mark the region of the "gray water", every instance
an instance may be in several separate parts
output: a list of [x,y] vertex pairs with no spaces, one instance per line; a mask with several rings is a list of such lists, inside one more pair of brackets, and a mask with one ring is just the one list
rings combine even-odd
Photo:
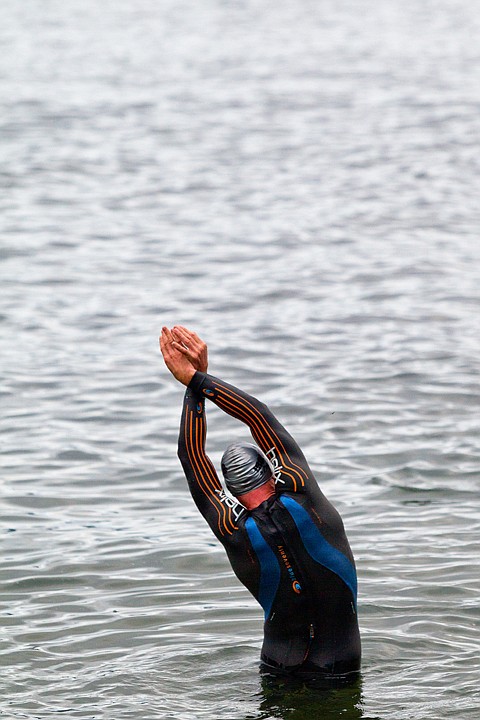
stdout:
[[[0,714],[6,718],[67,717],[112,720],[265,720],[269,719],[460,720],[479,718],[479,567],[480,179],[480,7],[475,0],[184,1],[178,0],[3,0],[0,9],[1,404],[2,500]],[[359,571],[363,672],[360,686],[330,692],[263,679],[257,671],[262,632],[262,610],[233,576],[224,554],[190,500],[175,452],[182,391],[164,368],[156,341],[162,324],[189,324],[210,343],[210,371],[267,401],[301,444],[326,493],[342,513]],[[246,432],[212,405],[209,412],[209,453],[217,464],[225,444]]]

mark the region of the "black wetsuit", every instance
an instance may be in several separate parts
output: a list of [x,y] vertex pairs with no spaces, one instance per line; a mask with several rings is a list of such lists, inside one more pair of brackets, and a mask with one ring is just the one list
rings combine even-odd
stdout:
[[[179,454],[194,502],[224,547],[235,574],[262,606],[265,614],[264,637],[261,657],[263,665],[272,671],[333,678],[352,677],[358,673],[361,654],[356,605],[357,587],[355,564],[340,515],[322,493],[298,445],[265,404],[240,390],[210,375],[196,372],[185,394],[179,441]],[[225,412],[248,425],[255,441],[271,461],[275,470],[276,494],[250,512],[225,494],[213,465],[205,452],[206,425],[205,398],[209,399]]]

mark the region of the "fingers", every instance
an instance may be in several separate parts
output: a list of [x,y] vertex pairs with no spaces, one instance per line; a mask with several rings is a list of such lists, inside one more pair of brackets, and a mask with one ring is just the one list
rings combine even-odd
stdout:
[[170,358],[172,355],[173,337],[171,331],[167,327],[163,327],[161,335],[159,339],[160,345],[160,349],[165,359]]
[[187,359],[196,369],[207,373],[208,365],[208,352],[207,345],[199,338],[197,334],[180,325],[175,325],[171,330],[165,326],[162,329],[162,333],[160,339],[160,347],[165,361],[175,361],[180,356]]
[[182,339],[184,341],[188,343],[194,343],[198,345],[204,344],[203,342],[196,333],[183,326],[175,325],[173,329],[173,332],[178,334]]
[[159,338],[160,348],[162,352],[163,355],[165,351],[167,343],[167,328],[163,327],[162,330],[161,334]]
[[162,330],[162,338],[164,338],[165,342],[172,342],[173,339],[172,334],[169,328],[163,325]]
[[185,347],[186,346],[175,341],[172,342],[172,347],[179,351],[189,359],[193,357],[189,348]]
[[172,331],[175,340],[185,348],[190,350],[192,355],[199,357],[201,354],[206,352],[207,348],[206,344],[199,338],[197,334],[181,326],[174,326]]
[[195,346],[198,344],[199,340],[198,336],[194,333],[190,331],[186,328],[182,326],[174,326],[173,331],[172,331],[174,335],[176,340],[183,343],[187,346]]
[[190,334],[186,329],[180,326],[175,326],[172,330],[171,334],[172,336],[172,346],[186,356],[190,358],[190,350],[193,349]]
[[160,349],[163,355],[164,355],[165,351],[165,343],[166,343],[164,330],[162,327],[162,330],[159,340]]
[[173,325],[173,330],[183,334],[190,337],[195,335],[195,333],[184,326],[179,325],[175,325],[174,327]]
[[201,369],[199,354],[196,351],[186,347],[182,344],[173,341],[171,346],[180,353],[197,369]]

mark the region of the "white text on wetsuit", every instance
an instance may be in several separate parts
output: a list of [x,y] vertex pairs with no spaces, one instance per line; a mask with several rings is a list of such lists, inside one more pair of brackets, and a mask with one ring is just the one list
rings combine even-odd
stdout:
[[272,465],[274,470],[275,484],[280,483],[285,484],[285,481],[281,477],[281,471],[283,467],[279,462],[278,458],[276,457],[275,448],[273,447],[265,453],[268,459]]
[[286,553],[282,545],[277,545],[278,549],[286,568],[292,582],[292,587],[295,593],[299,594],[301,592],[301,588],[300,584],[296,578],[294,571],[290,563]]
[[246,509],[243,506],[228,496],[224,493],[223,489],[217,489],[215,492],[218,494],[220,502],[224,503],[228,507],[232,510],[232,513],[236,521]]

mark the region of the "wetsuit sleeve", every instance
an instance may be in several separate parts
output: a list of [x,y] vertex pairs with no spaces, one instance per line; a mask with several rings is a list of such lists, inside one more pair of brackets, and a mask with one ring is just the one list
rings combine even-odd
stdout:
[[248,426],[255,441],[268,457],[274,467],[277,489],[292,492],[318,493],[319,489],[316,481],[301,450],[296,442],[267,406],[254,397],[208,374],[196,372],[191,381],[189,387],[199,397],[206,397],[228,414],[244,423]]
[[184,398],[178,445],[178,455],[185,473],[192,497],[200,512],[206,520],[214,533],[224,544],[238,528],[235,522],[239,506],[225,495],[214,466],[205,451],[206,430],[205,403],[204,399],[198,396],[193,389],[187,388]]

